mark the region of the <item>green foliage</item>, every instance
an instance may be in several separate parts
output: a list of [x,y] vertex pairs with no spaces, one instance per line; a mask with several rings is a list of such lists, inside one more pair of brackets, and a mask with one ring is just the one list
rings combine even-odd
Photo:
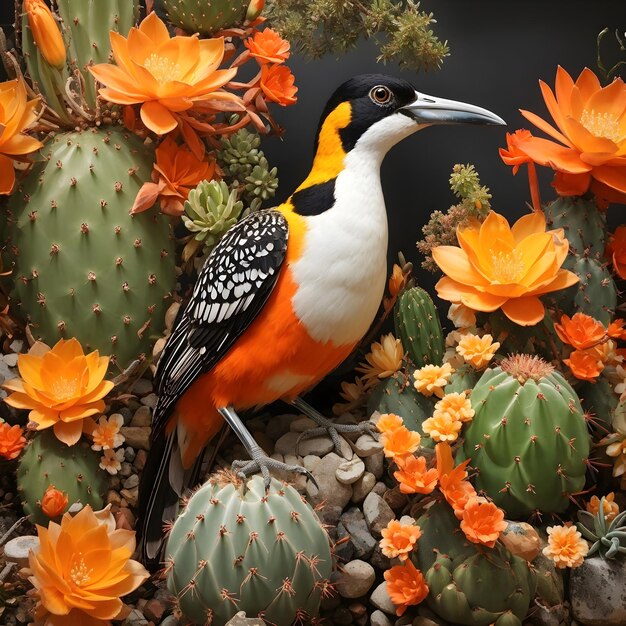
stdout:
[[373,38],[377,41],[380,53],[378,60],[384,62],[392,61],[409,70],[429,70],[438,69],[449,52],[447,42],[440,42],[431,26],[436,23],[433,14],[421,10],[421,3],[411,0],[269,0],[265,13],[271,25],[309,57],[318,58],[327,53],[336,54],[345,52],[356,45],[360,37]]
[[242,25],[244,21],[250,0],[155,0],[157,10],[165,12],[169,20],[173,25],[182,29],[190,34],[199,33],[203,35],[210,35],[219,30]]
[[608,524],[604,512],[605,497],[601,497],[598,511],[595,515],[587,511],[578,511],[579,518],[584,521],[579,522],[577,526],[583,537],[593,543],[586,557],[591,557],[597,553],[604,559],[611,559],[626,554],[626,511],[621,512]]
[[153,337],[162,334],[167,298],[175,284],[174,249],[171,228],[166,217],[153,210],[130,217],[129,211],[141,186],[150,179],[154,155],[137,136],[118,130],[94,130],[57,134],[41,149],[42,160],[36,163],[18,190],[9,200],[8,248],[14,255],[15,296],[32,327],[33,335],[52,346],[60,338],[76,337],[86,350],[98,349],[123,368],[140,355],[150,353]]
[[263,613],[264,619],[278,626],[290,626],[296,617],[302,620],[317,617],[320,602],[332,569],[332,561],[328,537],[315,513],[293,487],[274,479],[267,493],[261,476],[257,475],[242,483],[226,475],[217,475],[195,492],[173,526],[166,547],[168,590],[177,596],[178,603],[184,615],[195,623],[222,626],[239,611],[245,611],[249,618]]
[[17,484],[24,511],[31,516],[32,522],[46,526],[50,520],[41,508],[40,502],[49,486],[53,485],[57,490],[65,492],[68,496],[68,509],[74,504],[91,505],[94,510],[99,510],[103,507],[104,497],[107,486],[106,475],[99,467],[99,454],[91,450],[87,442],[82,441],[70,447],[58,440],[50,428],[37,434],[26,447],[20,460],[17,472]]

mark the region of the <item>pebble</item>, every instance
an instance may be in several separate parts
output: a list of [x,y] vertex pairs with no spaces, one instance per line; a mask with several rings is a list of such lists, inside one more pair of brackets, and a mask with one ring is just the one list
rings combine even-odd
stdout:
[[362,477],[365,471],[365,465],[361,459],[355,456],[351,460],[347,460],[341,463],[341,464],[337,469],[335,474],[338,481],[344,484],[349,485],[354,483]]
[[[336,424],[341,425],[347,424],[350,425],[357,425],[357,420],[351,413],[345,413],[334,420]],[[356,431],[352,433],[341,433],[343,437],[352,442],[355,443],[361,435],[360,431]]]
[[131,507],[136,508],[138,501],[138,487],[135,487],[131,489],[122,489],[120,494],[127,502]]
[[125,443],[136,449],[149,450],[150,427],[137,427],[130,426],[119,429],[121,433],[125,438]]
[[371,492],[364,501],[363,506],[363,514],[370,530],[374,534],[380,536],[381,532],[395,516],[394,512],[384,500],[378,494]]
[[160,622],[167,607],[160,601],[156,599],[149,599],[143,608],[143,612],[146,617],[150,620],[156,623]]
[[426,617],[422,616],[417,616],[412,622],[412,626],[438,626],[440,625],[436,622]]
[[397,511],[403,509],[406,505],[408,501],[408,496],[400,491],[399,485],[387,490],[383,495],[383,499],[389,506],[392,510]]
[[16,563],[19,568],[28,567],[29,563],[29,550],[38,551],[39,547],[39,538],[36,536],[26,536],[19,536],[7,542],[4,546],[4,556],[6,561],[9,562]]
[[305,416],[301,416],[291,421],[289,428],[291,432],[302,433],[315,428],[319,425],[315,421]]
[[351,535],[347,530],[340,520],[335,529],[328,530],[330,538],[335,542],[334,554],[339,562],[347,562],[352,560],[355,556],[355,550]]
[[303,458],[303,464],[305,468],[309,471],[313,473],[318,466],[321,461],[320,458],[312,455],[308,455]]
[[21,353],[23,349],[24,345],[24,344],[23,340],[15,339],[10,343],[9,348],[15,353]]
[[382,611],[377,609],[377,610],[373,611],[370,617],[370,622],[371,626],[391,626],[391,622],[387,616]]
[[292,421],[301,416],[290,414],[286,414],[282,415],[276,416],[270,419],[265,430],[266,434],[274,441],[276,441],[289,431],[290,425]]
[[264,452],[269,456],[274,450],[274,443],[264,432],[260,431],[254,431],[252,434],[254,439]]
[[125,478],[129,477],[132,473],[132,466],[130,463],[126,462],[122,462],[121,464],[121,468],[118,473],[118,475],[124,478]]
[[147,427],[151,425],[152,417],[152,413],[151,409],[147,406],[140,406],[134,414],[130,422],[130,426],[135,427]]
[[379,481],[373,486],[372,492],[382,497],[386,492],[388,488],[387,487],[383,482]]
[[344,460],[333,452],[325,456],[312,473],[319,486],[319,490],[310,480],[306,486],[306,492],[313,506],[326,502],[319,514],[327,524],[336,524],[343,509],[352,496],[352,487],[338,482],[334,473]]
[[257,617],[255,618],[247,618],[245,611],[240,611],[233,616],[226,624],[225,626],[265,626],[265,622],[261,619]]
[[357,440],[354,445],[354,448],[357,454],[362,458],[372,456],[383,449],[383,444],[371,435],[367,434],[362,434]]
[[500,539],[509,551],[513,554],[522,558],[530,562],[534,560],[541,550],[541,541],[537,532],[530,524],[523,522],[519,522],[504,520],[507,522],[507,526],[500,536]]
[[130,446],[125,448],[124,453],[124,457],[127,462],[131,463],[135,460],[136,454],[135,450],[131,447]]
[[376,576],[374,568],[368,563],[362,560],[357,559],[345,564],[337,580],[336,585],[337,590],[342,597],[347,598],[357,598],[365,595],[374,583]]
[[366,471],[360,479],[353,484],[353,493],[351,499],[353,503],[361,503],[372,490],[376,482],[376,479],[372,473]]
[[120,506],[121,502],[121,498],[120,494],[116,491],[112,489],[107,492],[106,501],[107,504],[111,504],[115,506]]
[[383,475],[384,469],[384,453],[380,451],[365,458],[364,461],[366,470],[374,475],[378,481]]
[[339,606],[332,614],[332,622],[338,626],[349,626],[353,621],[353,617],[351,613],[347,607],[343,606]]
[[373,606],[383,612],[395,616],[395,606],[391,600],[387,591],[387,583],[384,581],[374,589],[369,600]]
[[291,432],[287,432],[278,439],[275,444],[274,448],[274,452],[281,454],[294,454],[296,451],[296,446],[299,435],[298,433]]
[[137,471],[142,471],[145,465],[147,458],[147,452],[144,450],[138,450],[136,453],[135,458],[133,463],[134,467]]
[[383,554],[379,543],[377,542],[374,547],[374,550],[369,558],[369,562],[377,569],[381,571],[386,571],[392,566],[391,559]]
[[137,396],[143,396],[148,394],[153,391],[153,386],[151,381],[144,378],[139,378],[133,385],[132,389],[132,393]]
[[415,525],[416,523],[416,519],[408,515],[403,515],[399,520],[402,525]]
[[123,626],[148,626],[149,622],[138,609],[133,609],[123,622]]
[[302,439],[298,445],[297,451],[301,456],[312,455],[322,457],[334,450],[334,445],[330,437],[322,436],[318,437],[312,437],[308,439]]
[[354,556],[358,558],[368,558],[372,553],[377,545],[376,541],[369,531],[366,521],[360,509],[353,507],[342,514],[340,519],[341,523],[348,533],[351,539],[350,543],[354,546]]
[[14,353],[10,353],[3,356],[3,359],[6,364],[10,367],[15,367],[17,366],[18,358],[18,354]]
[[131,489],[139,485],[139,476],[136,474],[131,474],[123,483],[124,488],[127,489]]

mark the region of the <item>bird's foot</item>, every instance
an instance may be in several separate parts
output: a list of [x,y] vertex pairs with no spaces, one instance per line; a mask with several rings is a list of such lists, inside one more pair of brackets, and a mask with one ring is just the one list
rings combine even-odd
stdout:
[[316,413],[307,415],[320,426],[301,433],[296,442],[296,450],[297,452],[301,441],[315,437],[325,435],[331,438],[334,445],[335,451],[338,455],[343,457],[342,446],[342,438],[339,433],[351,434],[353,433],[374,435],[378,432],[374,424],[370,420],[363,421],[357,424],[337,424],[315,412]]

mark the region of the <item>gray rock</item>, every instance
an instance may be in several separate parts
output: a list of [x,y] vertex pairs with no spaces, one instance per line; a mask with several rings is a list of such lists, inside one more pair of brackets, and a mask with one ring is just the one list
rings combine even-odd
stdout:
[[125,443],[136,449],[149,450],[150,427],[137,427],[125,426],[120,429],[121,434],[125,437]]
[[126,489],[131,489],[139,485],[139,478],[137,474],[131,474],[123,483],[123,487]]
[[385,581],[375,588],[370,597],[370,601],[373,606],[387,614],[395,616],[395,607],[387,591],[387,583]]
[[131,427],[147,427],[151,425],[152,416],[152,412],[149,406],[140,406],[136,411],[133,416],[130,423]]
[[412,626],[439,626],[439,623],[432,620],[426,617],[422,616],[417,616],[412,622]]
[[[334,445],[330,437],[322,436],[318,437],[314,437],[307,439],[302,439],[298,445],[297,452],[302,456],[312,455],[322,457],[334,450]],[[289,433],[294,434],[298,436],[300,435],[296,433]],[[280,439],[277,445],[280,443]]]
[[372,553],[369,558],[369,562],[377,569],[381,571],[385,571],[389,569],[392,565],[391,559],[383,554],[380,544],[376,542],[374,549]]
[[372,490],[372,492],[382,497],[386,492],[388,488],[382,481],[378,481],[374,486]]
[[353,507],[344,512],[341,518],[341,523],[351,538],[350,542],[354,548],[354,557],[368,559],[376,547],[377,543],[370,533],[366,522],[362,512],[357,507]]
[[17,366],[18,358],[18,354],[14,353],[11,353],[4,355],[3,359],[6,364],[10,367],[15,367]]
[[361,503],[372,490],[376,482],[374,474],[366,471],[360,479],[353,484],[353,488],[352,503]]
[[124,456],[125,460],[131,463],[135,460],[136,456],[136,452],[131,446],[125,448],[124,452]]
[[380,536],[381,532],[395,516],[393,511],[381,496],[371,491],[366,498],[363,504],[363,514],[370,530],[374,534]]
[[278,416],[272,417],[269,421],[266,428],[266,433],[272,440],[276,441],[289,431],[291,421],[301,416],[292,414],[285,414]]
[[349,485],[354,483],[362,477],[365,471],[365,466],[362,460],[356,456],[349,460],[344,461],[336,470],[336,477],[339,482]]
[[334,473],[344,460],[335,453],[327,454],[312,472],[314,477],[318,484],[319,490],[311,481],[306,484],[306,492],[309,499],[314,506],[325,502],[324,506],[319,513],[326,523],[336,524],[343,509],[352,496],[352,487],[338,482]]
[[245,611],[241,611],[236,614],[227,622],[226,621],[226,626],[265,626],[265,622],[259,618],[247,618]]
[[158,400],[158,396],[154,393],[150,393],[150,394],[142,398],[141,397],[141,401],[142,405],[149,407],[153,409],[156,407]]
[[376,478],[378,480],[383,476],[384,468],[384,453],[380,451],[376,453],[365,458],[364,460],[366,471],[371,472]]
[[126,462],[122,462],[121,467],[121,468],[118,473],[122,478],[128,478],[132,473],[132,467],[130,463]]
[[274,452],[282,455],[287,454],[295,454],[296,450],[296,446],[299,435],[298,433],[291,432],[287,432],[279,438],[276,442],[274,448]]
[[253,437],[257,443],[268,456],[274,451],[274,442],[262,431],[253,431],[252,433]]
[[316,422],[309,418],[305,416],[301,416],[290,422],[289,428],[290,431],[298,433],[302,433],[315,428],[319,425]]
[[391,626],[391,622],[384,612],[377,609],[370,616],[370,622],[371,626]]
[[568,606],[564,604],[552,607],[548,607],[535,600],[534,605],[530,608],[527,618],[524,623],[524,626],[560,626],[569,622],[569,613]]
[[354,449],[359,456],[363,458],[368,457],[375,454],[383,449],[383,444],[371,435],[367,434],[362,434],[357,440],[354,445]]
[[355,556],[355,550],[354,545],[351,540],[351,536],[341,521],[337,525],[335,532],[333,534],[333,529],[329,529],[329,534],[333,540],[337,542],[335,549],[336,556],[339,562],[347,562],[352,560]]
[[357,559],[345,564],[337,580],[336,585],[337,590],[342,597],[347,598],[357,598],[363,596],[368,592],[375,580],[376,575],[374,569],[369,563]]
[[144,616],[138,609],[133,609],[123,622],[123,626],[147,626],[149,622]]
[[13,352],[18,353],[22,352],[23,347],[24,343],[23,340],[19,340],[17,339],[12,341],[9,347]]
[[303,464],[306,469],[311,472],[314,472],[321,462],[320,458],[312,455],[308,455],[303,458]]
[[569,592],[572,611],[572,615],[577,621],[586,626],[618,626],[626,624],[626,561],[620,559],[610,560],[604,560],[598,557],[585,559],[581,566],[571,570]]

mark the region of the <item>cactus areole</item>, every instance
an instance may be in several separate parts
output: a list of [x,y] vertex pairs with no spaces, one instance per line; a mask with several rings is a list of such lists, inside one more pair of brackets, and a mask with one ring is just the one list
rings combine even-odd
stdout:
[[162,334],[168,297],[175,284],[174,244],[169,221],[155,209],[132,217],[129,211],[141,186],[150,179],[154,153],[136,136],[120,129],[94,130],[56,134],[42,149],[40,158],[8,204],[8,249],[14,255],[15,297],[36,338],[52,345],[62,338],[76,337],[87,351],[97,349],[122,368],[150,351],[154,339]]

